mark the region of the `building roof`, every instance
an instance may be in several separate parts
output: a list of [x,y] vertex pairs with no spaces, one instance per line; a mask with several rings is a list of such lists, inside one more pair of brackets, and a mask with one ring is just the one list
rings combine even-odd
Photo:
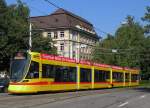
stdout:
[[41,29],[45,29],[60,28],[74,28],[78,26],[78,27],[82,27],[90,31],[94,31],[94,28],[92,24],[85,19],[68,11],[61,8],[61,9],[56,10],[55,12],[49,15],[45,16],[43,16],[31,17],[31,21],[36,28]]
[[83,18],[75,14],[73,14],[73,13],[68,11],[61,8],[61,9],[56,10],[53,14],[52,12],[52,15],[62,14],[66,14],[67,15],[75,18],[79,20],[88,24],[92,26],[92,24],[90,22]]

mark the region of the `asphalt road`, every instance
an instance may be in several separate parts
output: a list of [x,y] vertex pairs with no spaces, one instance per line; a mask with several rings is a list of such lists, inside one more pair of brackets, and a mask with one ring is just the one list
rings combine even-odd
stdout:
[[0,93],[0,108],[150,108],[150,90],[146,89],[142,89],[138,88],[139,89],[127,88],[118,88],[116,89],[105,89],[99,90],[79,91],[74,92],[56,93],[39,94],[27,95],[12,95],[5,93]]

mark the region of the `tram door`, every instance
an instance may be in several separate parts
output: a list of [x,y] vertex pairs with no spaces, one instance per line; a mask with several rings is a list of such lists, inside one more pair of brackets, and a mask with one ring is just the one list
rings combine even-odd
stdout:
[[70,67],[64,66],[54,65],[46,64],[42,64],[42,78],[54,78],[54,82],[76,82],[76,69],[77,71],[76,67]]
[[87,89],[92,88],[92,82],[91,84],[92,80],[92,69],[91,68],[87,69],[89,68],[80,68],[80,88],[83,89]]
[[54,83],[56,83],[54,82],[61,84],[59,85],[63,87],[60,87],[60,89],[64,89],[67,88],[63,85],[65,84],[69,84],[73,83],[71,84],[75,83],[76,85],[76,81],[77,71],[76,67],[63,66],[57,65],[46,64],[42,64],[42,78],[49,78],[53,79]]
[[76,72],[77,74],[76,69],[77,71],[76,67],[72,67],[62,66],[57,66],[56,69],[55,78],[55,82],[76,82]]
[[57,66],[56,69],[55,78],[55,82],[59,82],[63,84],[62,87],[63,85],[62,89],[66,90],[71,89],[75,89],[76,87],[76,81],[77,71],[76,67],[61,66]]

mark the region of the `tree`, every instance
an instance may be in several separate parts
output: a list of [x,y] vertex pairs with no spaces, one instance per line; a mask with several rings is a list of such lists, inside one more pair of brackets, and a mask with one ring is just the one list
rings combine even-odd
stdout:
[[118,29],[115,34],[115,38],[117,45],[118,49],[126,49],[124,50],[120,50],[121,55],[120,59],[120,63],[118,63],[122,66],[139,67],[139,65],[140,61],[139,63],[140,54],[141,52],[144,47],[144,43],[145,39],[143,29],[141,25],[138,24],[140,23],[135,22],[133,17],[131,16],[127,16],[126,21],[127,19],[127,23],[123,25],[119,28]]
[[106,39],[102,40],[99,44],[98,42],[94,50],[92,60],[96,62],[104,63],[109,64],[116,64],[115,59],[115,57],[116,55],[112,53],[112,49],[115,49],[116,48],[116,44],[114,38],[115,37],[108,34]]
[[147,6],[146,8],[147,12],[145,14],[143,18],[142,16],[142,20],[146,22],[147,22],[147,23],[144,28],[145,28],[145,32],[146,34],[150,34],[150,6]]
[[150,76],[150,6],[147,6],[146,8],[146,12],[144,16],[142,18],[143,21],[146,22],[145,27],[144,25],[145,39],[146,37],[144,44],[145,42],[145,46],[143,51],[143,55],[141,60],[141,64],[142,72],[144,79],[146,78],[147,80]]
[[[17,2],[17,4],[13,4],[9,6],[7,6],[4,0],[1,0],[0,3],[0,34],[1,32],[0,39],[0,67],[1,65],[0,70],[7,69],[9,69],[9,63],[11,55],[15,52],[22,50],[28,50],[29,48],[28,44],[29,30],[29,8],[23,3],[19,0]],[[56,48],[51,49],[53,48],[49,45],[52,43],[52,40],[49,38],[46,39],[42,38],[41,33],[37,33],[33,35],[33,47],[32,51],[37,51],[41,52],[42,51],[50,53],[56,53],[56,50],[53,50]]]
[[[3,50],[1,49],[5,46],[6,42],[3,40],[5,40],[5,36],[4,35],[6,34],[7,30],[6,23],[5,19],[7,11],[7,7],[5,2],[6,1],[2,0],[0,2],[0,42],[2,46],[1,48],[0,46],[0,50]],[[1,53],[0,52],[0,54],[1,54]]]
[[4,64],[8,62],[5,62],[6,57],[5,56],[6,54],[4,50],[3,50],[6,46],[8,42],[6,41],[8,40],[7,36],[6,36],[8,31],[7,26],[6,15],[7,17],[8,9],[6,3],[4,0],[1,0],[0,3],[0,68],[3,68],[4,67],[3,63]]
[[32,51],[40,52],[50,54],[55,54],[56,55],[57,54],[57,50],[55,46],[54,47],[54,43],[51,38],[52,37],[43,37],[40,32],[36,31],[37,32],[33,31],[34,33],[34,35],[32,37],[32,42],[33,40],[32,45]]
[[96,48],[94,52],[93,59],[95,60],[99,60],[99,62],[105,63],[113,65],[125,66],[134,67],[139,67],[140,65],[140,56],[144,48],[145,42],[144,44],[145,40],[143,29],[142,26],[138,23],[134,21],[134,17],[130,16],[127,16],[126,21],[127,19],[127,23],[120,26],[117,30],[115,34],[115,36],[112,36],[108,35],[106,39],[102,40],[102,41]]

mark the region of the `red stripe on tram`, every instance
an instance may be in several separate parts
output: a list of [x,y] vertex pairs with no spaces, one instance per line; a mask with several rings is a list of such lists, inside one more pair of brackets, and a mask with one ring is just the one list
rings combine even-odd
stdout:
[[94,82],[94,84],[110,84],[110,82]]
[[111,83],[120,84],[125,83],[123,82],[113,82]]
[[51,84],[76,84],[76,82],[51,82]]

